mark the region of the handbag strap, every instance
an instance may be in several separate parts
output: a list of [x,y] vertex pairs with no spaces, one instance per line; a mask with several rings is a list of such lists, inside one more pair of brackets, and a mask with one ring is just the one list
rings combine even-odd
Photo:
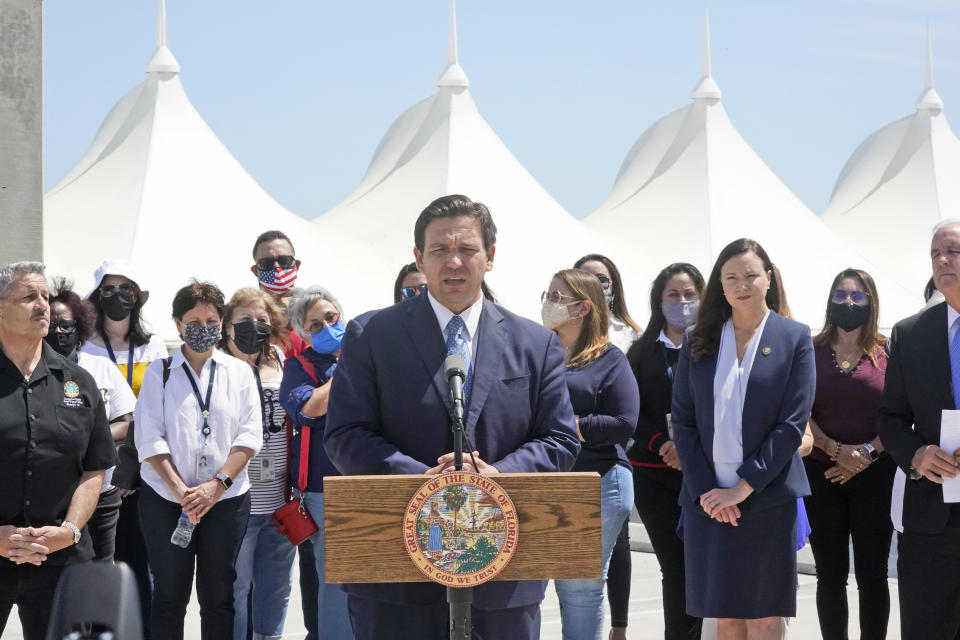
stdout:
[[[302,496],[305,491],[308,484],[309,464],[309,453],[311,430],[310,426],[301,425],[300,457],[299,464],[298,487]],[[311,379],[316,387],[319,383],[319,378],[317,374],[316,369],[312,362],[302,355],[296,355],[295,357],[301,365],[304,371]]]

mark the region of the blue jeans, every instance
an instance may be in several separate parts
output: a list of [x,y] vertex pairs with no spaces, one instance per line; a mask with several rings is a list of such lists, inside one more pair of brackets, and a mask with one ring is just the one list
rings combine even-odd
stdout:
[[314,546],[317,574],[319,579],[318,598],[318,640],[353,640],[347,601],[347,595],[338,584],[328,584],[325,580],[325,560],[324,511],[324,492],[305,492],[305,504],[311,516],[319,527],[318,531],[310,538]]
[[[257,514],[249,517],[246,533],[242,541],[235,567],[237,575],[234,585],[234,603],[235,613],[233,631],[234,640],[247,640],[248,614],[251,614],[254,640],[281,638],[291,589],[293,565],[297,549],[277,529],[271,520],[271,514]],[[248,598],[252,590],[252,598],[248,612]]]
[[602,579],[555,580],[555,588],[561,606],[562,640],[602,640],[604,588],[611,555],[619,533],[630,513],[633,503],[633,484],[631,471],[618,464],[602,476],[601,483]]

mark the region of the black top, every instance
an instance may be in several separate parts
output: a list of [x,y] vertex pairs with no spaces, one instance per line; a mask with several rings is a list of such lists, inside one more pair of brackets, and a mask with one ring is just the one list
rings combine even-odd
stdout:
[[679,349],[668,348],[664,343],[658,340],[653,341],[637,340],[629,349],[627,357],[636,380],[642,400],[639,417],[634,435],[634,444],[627,453],[633,465],[640,467],[670,469],[658,453],[660,448],[669,438],[666,416],[671,411],[672,393],[672,373],[679,358]]
[[[44,341],[41,357],[29,380],[25,381],[17,367],[0,350],[0,494],[0,525],[37,526],[61,525],[83,472],[107,469],[117,463],[116,451],[108,424],[100,391],[90,374],[77,364],[62,357]],[[85,526],[80,542],[50,555],[44,565],[62,565],[92,559],[93,551],[90,537]],[[1,563],[11,563],[6,558]]]
[[602,476],[616,464],[630,468],[623,448],[634,431],[640,403],[638,390],[625,357],[617,347],[611,345],[595,360],[582,368],[566,368],[566,380],[574,413],[578,417],[579,429],[583,439],[581,450],[571,471],[596,471]]

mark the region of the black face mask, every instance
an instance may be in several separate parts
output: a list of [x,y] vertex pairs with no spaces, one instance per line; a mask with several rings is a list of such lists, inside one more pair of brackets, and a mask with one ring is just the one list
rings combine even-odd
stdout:
[[247,320],[233,324],[234,334],[234,343],[238,349],[243,353],[252,355],[260,352],[262,345],[268,341],[271,336],[272,328],[269,323],[258,320],[247,319]]
[[109,297],[101,297],[100,304],[101,308],[106,316],[112,320],[117,321],[121,321],[129,316],[135,304],[135,299],[120,292],[118,292]]
[[838,327],[846,331],[852,331],[860,327],[866,322],[869,317],[871,310],[870,304],[860,306],[850,302],[846,303],[836,303],[830,302],[828,309],[829,317],[831,322]]
[[53,331],[47,334],[44,338],[52,348],[64,357],[71,357],[77,348],[79,340],[77,332],[73,331],[65,333]]

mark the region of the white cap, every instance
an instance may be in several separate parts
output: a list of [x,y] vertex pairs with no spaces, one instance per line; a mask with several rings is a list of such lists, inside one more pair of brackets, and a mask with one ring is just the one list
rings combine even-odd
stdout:
[[105,276],[110,275],[115,275],[124,277],[135,283],[140,289],[140,293],[139,297],[141,304],[145,303],[149,295],[149,291],[144,289],[138,276],[133,267],[125,261],[119,260],[106,260],[94,271],[94,276],[95,282],[92,288],[85,297],[88,298],[99,288]]

